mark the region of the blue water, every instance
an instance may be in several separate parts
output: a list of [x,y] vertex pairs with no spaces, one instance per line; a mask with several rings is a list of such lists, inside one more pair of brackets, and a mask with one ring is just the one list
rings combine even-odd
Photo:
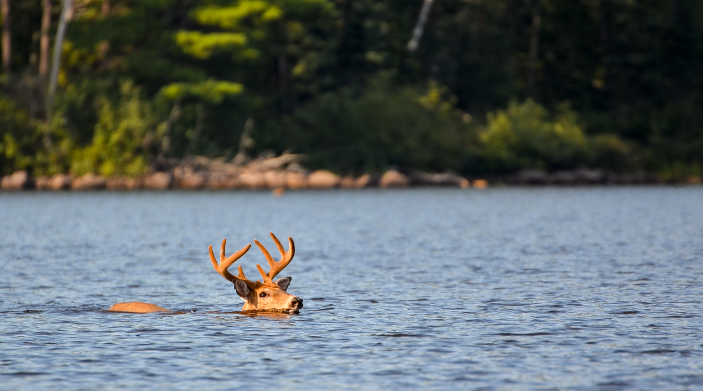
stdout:
[[[0,193],[0,390],[222,389],[275,387],[279,389],[396,389],[400,388],[514,390],[555,389],[591,390],[636,389],[703,389],[703,187],[609,187],[600,188],[497,188],[485,190],[438,189],[289,192],[277,199],[266,192]],[[228,239],[228,254],[258,239],[276,254],[269,232],[296,240],[296,257],[280,275],[294,277],[289,292],[306,300],[300,315],[248,316],[238,313],[242,303],[231,285],[212,269],[206,249]],[[182,314],[123,314],[104,311],[117,301],[148,301]],[[254,265],[266,260],[255,247],[238,262],[250,278],[259,277]]]

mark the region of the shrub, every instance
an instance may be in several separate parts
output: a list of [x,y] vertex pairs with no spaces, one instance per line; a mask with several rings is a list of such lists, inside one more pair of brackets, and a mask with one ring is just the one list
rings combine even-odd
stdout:
[[268,132],[273,138],[263,143],[278,143],[278,149],[292,148],[296,152],[308,155],[307,164],[313,167],[326,167],[345,173],[352,173],[380,171],[393,165],[436,171],[450,169],[459,170],[462,166],[469,130],[450,106],[449,100],[439,100],[435,86],[431,86],[427,95],[421,95],[416,88],[395,88],[385,82],[379,82],[358,94],[349,89],[322,95],[283,120],[283,124]]
[[75,151],[71,164],[72,174],[79,175],[90,172],[96,172],[106,176],[117,175],[137,176],[142,174],[147,170],[148,158],[145,147],[159,134],[158,127],[163,126],[159,121],[150,102],[143,100],[139,89],[130,82],[122,82],[120,90],[120,96],[117,102],[113,102],[104,95],[97,98],[97,119],[91,144]]
[[38,142],[39,144],[38,130],[34,123],[30,120],[28,113],[18,108],[14,102],[3,98],[0,101],[0,175],[4,175],[9,174],[17,170],[32,168],[35,161],[35,155]]
[[566,169],[589,163],[591,159],[588,140],[577,120],[576,114],[566,105],[559,106],[555,114],[551,114],[541,105],[531,100],[522,103],[512,102],[507,109],[487,114],[488,124],[480,134],[480,138],[485,158],[491,171],[511,171],[523,168]]

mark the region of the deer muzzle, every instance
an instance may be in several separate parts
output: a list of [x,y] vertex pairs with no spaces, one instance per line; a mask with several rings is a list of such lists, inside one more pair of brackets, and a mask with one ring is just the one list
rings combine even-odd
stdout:
[[303,299],[298,297],[295,297],[291,300],[290,305],[291,307],[298,310],[303,308]]

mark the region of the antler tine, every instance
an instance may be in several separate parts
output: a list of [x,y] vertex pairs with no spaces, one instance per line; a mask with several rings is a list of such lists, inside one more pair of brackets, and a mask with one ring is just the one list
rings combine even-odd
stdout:
[[209,247],[209,255],[214,268],[220,274],[226,279],[232,283],[236,279],[247,281],[242,271],[241,266],[239,268],[239,276],[235,277],[227,270],[230,266],[240,258],[251,248],[251,244],[249,244],[229,257],[225,257],[225,253],[226,239],[223,239],[220,254],[220,263],[218,264],[214,256],[213,250],[211,244]]
[[288,238],[289,242],[289,251],[286,252],[280,242],[274,234],[270,233],[273,240],[281,255],[281,260],[277,262],[274,261],[270,254],[262,244],[256,240],[254,241],[265,256],[270,267],[270,271],[266,274],[261,266],[257,264],[257,268],[264,279],[264,283],[272,283],[274,277],[290,263],[294,257],[295,249],[294,243],[291,237]]

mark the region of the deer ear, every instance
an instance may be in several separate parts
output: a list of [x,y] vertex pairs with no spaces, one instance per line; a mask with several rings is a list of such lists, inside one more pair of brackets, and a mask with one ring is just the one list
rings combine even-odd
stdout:
[[283,291],[286,291],[292,279],[292,277],[285,277],[280,279],[275,282]]
[[248,287],[244,281],[240,280],[235,280],[234,283],[234,287],[237,293],[243,300],[248,301],[249,288]]

